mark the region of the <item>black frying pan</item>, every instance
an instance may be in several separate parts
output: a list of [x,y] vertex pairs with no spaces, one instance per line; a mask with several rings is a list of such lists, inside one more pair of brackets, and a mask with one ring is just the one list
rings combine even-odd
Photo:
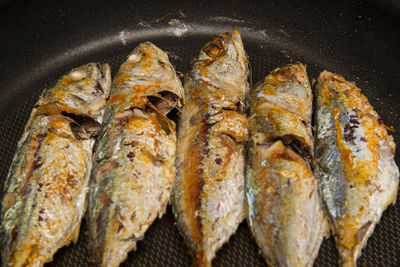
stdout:
[[[310,78],[316,78],[319,72],[325,69],[342,74],[348,79],[356,82],[386,123],[400,130],[400,90],[400,73],[396,70],[400,57],[398,46],[400,39],[400,5],[393,0],[382,3],[378,1],[259,1],[238,3],[224,0],[202,2],[176,1],[169,3],[161,0],[139,1],[82,1],[6,1],[2,0],[0,6],[0,190],[7,174],[16,146],[32,108],[43,88],[50,85],[60,76],[72,68],[91,61],[109,62],[114,73],[130,51],[140,42],[149,40],[170,53],[170,58],[180,72],[186,72],[193,57],[197,55],[200,48],[215,35],[236,28],[240,30],[252,67],[254,83],[274,68],[298,60],[307,64]],[[137,251],[129,254],[129,259],[121,266],[191,266],[191,258],[186,247],[175,226],[172,214],[169,209],[167,214],[151,226],[143,241],[139,242]],[[400,266],[400,204],[388,208],[358,262],[360,266]],[[213,266],[266,266],[245,222],[243,222],[227,244],[217,254]],[[56,254],[50,266],[88,266],[87,225],[83,222],[79,243],[62,249]],[[332,237],[323,243],[315,266],[336,266],[337,256]],[[400,144],[399,134],[394,132],[395,141]],[[400,163],[398,155],[395,160]]]

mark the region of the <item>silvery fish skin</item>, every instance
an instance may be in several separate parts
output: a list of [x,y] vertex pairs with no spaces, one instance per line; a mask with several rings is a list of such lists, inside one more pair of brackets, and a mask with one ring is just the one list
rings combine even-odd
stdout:
[[379,117],[366,98],[355,85],[347,81],[340,75],[325,71],[320,74],[318,79],[315,120],[316,124],[316,151],[315,170],[320,182],[320,190],[329,216],[331,228],[334,234],[340,258],[339,262],[341,266],[356,266],[356,262],[361,253],[361,249],[365,246],[383,212],[390,204],[395,202],[397,193],[399,172],[394,160],[395,143],[385,128],[379,121]]
[[80,223],[85,211],[86,196],[92,163],[92,151],[95,141],[94,137],[98,134],[111,84],[110,67],[106,64],[101,67],[97,64],[91,63],[75,69],[60,79],[54,87],[44,91],[32,113],[17,147],[16,152],[5,183],[5,195],[2,202],[0,232],[3,266],[41,266],[45,263],[50,261],[58,249],[68,244],[72,241],[76,242],[79,234]]
[[175,171],[174,165],[176,150],[176,131],[174,122],[165,116],[174,108],[180,108],[183,95],[183,88],[179,79],[165,52],[148,41],[139,45],[129,56],[126,62],[121,65],[119,72],[115,78],[110,98],[107,103],[107,109],[95,156],[89,200],[89,206],[87,215],[90,227],[90,231],[93,242],[93,252],[96,263],[101,266],[117,266],[126,259],[128,252],[136,248],[137,241],[142,239],[146,231],[155,219],[164,213],[168,202],[174,179]]
[[176,166],[177,174],[171,201],[178,226],[195,259],[195,265],[202,266],[210,266],[217,250],[229,239],[245,216],[244,169],[244,143],[247,138],[247,119],[242,113],[242,105],[249,87],[247,80],[249,72],[247,59],[239,33],[236,29],[232,34],[228,33],[221,34],[203,47],[198,58],[192,64],[191,70],[185,77],[184,85],[186,100],[182,115],[179,131]]
[[[305,66],[300,63],[286,65],[274,70],[251,91],[249,98],[250,117],[249,122],[250,139],[248,152],[249,160],[246,170],[246,192],[248,204],[248,220],[250,228],[256,241],[260,247],[267,262],[270,266],[312,266],[324,237],[328,235],[329,228],[323,212],[318,190],[318,183],[309,166],[308,161],[312,155],[313,139],[310,127],[312,108],[312,94]],[[299,150],[306,156],[306,161],[298,154]]]

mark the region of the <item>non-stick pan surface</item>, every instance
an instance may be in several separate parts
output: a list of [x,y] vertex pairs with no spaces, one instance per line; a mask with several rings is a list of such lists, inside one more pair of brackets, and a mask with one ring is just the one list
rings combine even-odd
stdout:
[[[251,65],[253,82],[257,81],[273,68],[298,60],[306,64],[310,78],[316,78],[319,72],[325,69],[342,74],[360,87],[386,123],[400,130],[400,73],[397,69],[400,59],[399,41],[400,9],[395,1],[387,1],[383,4],[365,1],[268,1],[240,2],[222,0],[205,2],[195,1],[104,1],[29,1],[0,1],[0,16],[0,187],[1,191],[17,144],[32,108],[43,88],[52,84],[58,77],[72,68],[92,61],[107,62],[111,64],[114,74],[130,51],[140,42],[149,40],[170,53],[170,57],[179,72],[185,73],[201,47],[215,35],[236,28],[240,30]],[[182,238],[174,224],[172,213],[169,208],[167,214],[152,225],[139,245],[137,251],[130,253],[128,259],[122,266],[191,266],[191,258]],[[400,204],[388,208],[358,262],[360,266],[400,266]],[[244,221],[227,244],[217,254],[213,266],[266,266]],[[60,249],[50,266],[88,266],[88,247],[87,224],[83,221],[79,243]],[[336,266],[337,254],[332,237],[324,242],[314,266]],[[395,142],[400,144],[399,133],[394,132]],[[396,162],[400,164],[400,158],[396,155]]]

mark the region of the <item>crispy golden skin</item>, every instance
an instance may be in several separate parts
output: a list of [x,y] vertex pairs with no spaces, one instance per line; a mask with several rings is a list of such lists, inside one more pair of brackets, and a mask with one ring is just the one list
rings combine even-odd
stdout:
[[151,43],[147,42],[139,45],[129,56],[126,62],[121,65],[119,72],[115,78],[110,98],[107,103],[107,109],[104,122],[96,152],[89,198],[88,220],[90,225],[90,231],[93,242],[93,252],[96,263],[101,266],[118,266],[127,256],[128,252],[136,248],[137,241],[142,239],[146,231],[155,219],[164,213],[172,188],[175,172],[174,166],[176,147],[176,132],[174,122],[165,116],[173,109],[180,107],[183,90],[181,83],[168,59],[167,54]]
[[[254,237],[261,249],[268,264],[272,266],[312,266],[324,237],[328,232],[327,223],[322,210],[318,190],[318,183],[308,164],[313,154],[313,141],[310,124],[312,109],[312,94],[305,67],[300,63],[286,65],[273,71],[250,92],[250,115],[249,128],[250,136],[246,182],[246,191],[248,206],[248,221]],[[305,161],[298,153],[305,156]]]
[[85,202],[92,162],[92,149],[102,121],[106,99],[109,93],[111,81],[109,65],[105,65],[101,68],[96,64],[91,63],[80,67],[63,76],[54,87],[44,91],[25,128],[24,133],[19,143],[6,181],[4,198],[2,203],[0,232],[3,262],[4,266],[41,266],[45,263],[50,261],[57,250],[73,241],[76,242],[79,234],[80,223],[85,211]]
[[238,30],[231,34],[225,33],[217,37],[203,47],[197,60],[193,62],[190,72],[186,75],[184,84],[186,96],[186,104],[183,110],[179,133],[176,165],[178,170],[171,201],[177,221],[177,225],[184,237],[195,258],[195,264],[199,266],[210,266],[217,250],[229,239],[245,216],[244,173],[244,165],[243,144],[247,137],[247,121],[245,116],[241,114],[242,104],[248,90],[247,78],[249,73],[247,59]]
[[361,249],[365,246],[384,210],[395,201],[398,189],[399,177],[399,171],[394,160],[395,145],[392,136],[388,135],[384,125],[379,122],[379,117],[366,98],[355,85],[347,81],[340,75],[324,71],[319,75],[317,87],[316,116],[316,153],[315,169],[320,181],[320,190],[329,215],[331,227],[335,237],[340,259],[339,263],[343,266],[356,266],[356,262],[361,253]]

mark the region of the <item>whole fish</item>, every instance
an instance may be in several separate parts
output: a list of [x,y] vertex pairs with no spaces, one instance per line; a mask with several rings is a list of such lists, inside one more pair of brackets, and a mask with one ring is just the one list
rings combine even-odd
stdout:
[[110,67],[106,64],[101,67],[97,64],[91,63],[75,69],[61,78],[54,87],[44,91],[32,113],[17,147],[16,152],[5,183],[5,193],[2,203],[0,232],[3,266],[41,266],[45,263],[50,261],[58,249],[68,244],[72,241],[76,242],[79,234],[80,223],[85,211],[86,196],[92,163],[92,151],[96,136],[99,132],[105,105],[111,85]]
[[192,64],[191,69],[185,77],[185,105],[183,109],[178,138],[177,161],[177,175],[171,201],[178,226],[195,258],[195,264],[199,266],[211,266],[211,262],[219,248],[229,239],[245,216],[244,169],[244,150],[243,145],[247,137],[247,119],[242,113],[243,105],[249,86],[247,81],[249,72],[248,63],[239,32],[235,30],[232,34],[226,33],[219,35],[203,47],[198,57]]
[[[299,62],[275,69],[262,81],[257,84],[251,92],[249,98],[250,113],[249,126],[250,138],[248,155],[249,161],[246,172],[246,190],[248,205],[248,222],[254,237],[261,249],[268,264],[272,266],[312,266],[317,255],[323,238],[328,234],[329,228],[324,216],[318,190],[318,183],[309,166],[309,161],[313,155],[313,139],[311,130],[312,94],[305,66]],[[299,154],[304,155],[305,161]]]
[[340,75],[324,71],[318,77],[315,121],[316,125],[316,152],[315,169],[320,182],[320,190],[329,216],[331,228],[334,234],[340,258],[339,262],[341,266],[356,266],[356,261],[383,212],[388,205],[395,202],[399,179],[399,172],[394,160],[395,145],[392,136],[388,135],[384,125],[380,123],[378,114],[374,111],[367,99],[354,84],[347,81]]
[[175,124],[166,116],[174,109],[180,109],[183,95],[183,88],[179,79],[165,52],[148,41],[139,45],[129,56],[126,62],[122,64],[117,75],[114,80],[114,86],[107,104],[107,109],[94,160],[93,172],[89,199],[88,218],[93,245],[93,252],[96,263],[101,266],[117,266],[126,259],[128,252],[136,248],[137,241],[142,239],[146,231],[155,219],[162,216],[166,208],[172,188],[175,172],[174,164],[176,151],[176,133]]

